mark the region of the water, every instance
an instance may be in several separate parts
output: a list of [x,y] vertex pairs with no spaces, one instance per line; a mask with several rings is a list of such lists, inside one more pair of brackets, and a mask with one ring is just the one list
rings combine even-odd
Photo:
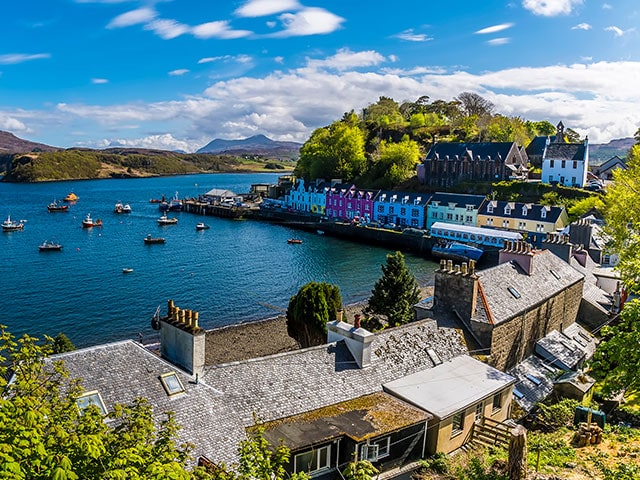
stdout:
[[[160,227],[156,221],[160,215],[157,204],[150,203],[149,198],[170,197],[178,190],[180,197],[194,196],[214,188],[229,189],[239,193],[248,192],[251,183],[276,183],[279,174],[215,174],[155,178],[18,184],[0,183],[0,219],[27,220],[24,231],[0,233],[0,275],[3,314],[0,320],[13,334],[54,335],[62,331],[79,347],[152,334],[150,318],[159,304],[165,313],[167,299],[173,299],[178,307],[200,311],[200,324],[206,329],[281,315],[293,294],[308,281],[325,281],[339,285],[345,304],[366,299],[381,271],[388,250],[298,231],[264,222],[206,217],[211,230],[195,231],[195,224],[204,218],[184,212],[171,213],[179,218],[178,225]],[[407,264],[420,283],[431,283],[436,266],[433,262],[407,254]],[[48,203],[73,191],[80,199],[65,213],[49,213],[46,208]],[[55,240],[63,245],[63,252],[39,252],[37,247],[45,240]],[[103,228],[83,229],[80,224],[87,213],[103,222]],[[149,233],[167,238],[165,245],[144,245],[143,238]],[[133,213],[116,215],[112,210],[117,201],[131,204]],[[292,237],[302,238],[303,244],[289,245],[286,240]],[[122,274],[124,267],[133,268],[133,273]]]

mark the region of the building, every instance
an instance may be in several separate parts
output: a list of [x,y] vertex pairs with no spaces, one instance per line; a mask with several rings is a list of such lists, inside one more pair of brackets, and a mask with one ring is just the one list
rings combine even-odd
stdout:
[[511,242],[499,252],[499,265],[476,273],[473,263],[454,267],[452,262],[442,261],[440,269],[436,271],[434,290],[435,317],[453,312],[456,321],[461,323],[470,337],[489,357],[488,363],[499,370],[506,371],[533,353],[537,341],[553,330],[561,331],[576,321],[583,291],[584,276],[566,262],[547,250],[534,250],[527,242]]
[[575,187],[585,187],[587,180],[587,176],[589,161],[589,151],[588,138],[582,143],[566,143],[564,139],[564,126],[561,121],[557,127],[557,132],[555,141],[549,141],[546,146],[543,154],[542,165],[542,181],[548,183],[557,183],[564,186]]
[[321,215],[325,215],[326,197],[326,193],[330,184],[326,182],[320,181],[312,182],[307,185],[303,179],[298,179],[297,183],[285,194],[285,206],[298,212],[309,213]]
[[426,217],[427,205],[431,196],[423,193],[408,193],[398,192],[382,191],[375,197],[374,206],[373,220],[383,224],[393,223],[400,226],[404,226],[422,229],[426,228]]
[[526,180],[528,173],[527,165],[528,161],[526,152],[514,142],[451,143],[447,142],[433,145],[422,162],[417,169],[418,180],[422,184],[436,188],[448,188],[462,182],[475,182],[479,181],[492,182],[504,180]]
[[613,171],[620,169],[625,170],[627,169],[626,161],[620,158],[616,155],[599,165],[593,168],[594,173],[599,179],[604,180],[613,180]]
[[527,157],[529,162],[532,167],[542,168],[542,160],[545,148],[548,142],[553,142],[556,140],[556,136],[535,136],[526,148]]
[[430,229],[434,222],[442,222],[452,224],[472,226],[477,226],[478,217],[478,213],[485,199],[483,195],[455,194],[451,193],[435,192],[428,201],[427,206],[427,229]]
[[357,217],[363,219],[367,223],[373,220],[374,202],[378,194],[378,190],[370,190],[360,189],[354,184],[336,184],[326,190],[326,206],[325,213],[327,217],[344,220],[352,220]]
[[478,214],[478,226],[483,227],[498,228],[525,233],[530,242],[534,236],[538,242],[531,242],[537,245],[545,238],[547,233],[554,233],[564,228],[569,222],[568,215],[564,206],[549,206],[529,203],[488,200],[481,205]]

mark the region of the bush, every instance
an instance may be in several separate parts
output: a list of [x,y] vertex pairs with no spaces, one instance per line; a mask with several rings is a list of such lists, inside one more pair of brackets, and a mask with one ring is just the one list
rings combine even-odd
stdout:
[[569,399],[564,399],[556,403],[550,405],[538,404],[538,416],[539,428],[546,431],[555,431],[564,427],[570,427],[573,425],[573,421],[576,409],[580,404],[577,400]]
[[445,453],[441,452],[437,452],[432,456],[422,460],[420,463],[422,468],[426,469],[439,474],[444,474],[448,473],[450,467],[450,463],[449,458]]

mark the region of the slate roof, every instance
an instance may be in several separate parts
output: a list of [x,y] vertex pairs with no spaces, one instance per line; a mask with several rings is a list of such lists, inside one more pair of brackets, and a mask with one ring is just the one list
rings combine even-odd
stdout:
[[572,267],[585,276],[585,281],[583,289],[583,300],[587,302],[604,314],[608,314],[610,308],[612,303],[612,298],[603,290],[597,286],[597,279],[593,272],[597,267],[597,265],[587,254],[586,259],[586,265],[582,266],[573,256],[569,262]]
[[[547,223],[555,223],[560,217],[565,207],[551,206],[530,203],[502,201],[494,200],[488,200],[479,209],[478,214],[489,215],[496,217],[519,219],[535,221]],[[511,209],[510,214],[505,214],[505,208],[508,204]],[[527,214],[523,216],[523,207],[527,206]],[[546,211],[546,215],[543,219],[542,214],[543,209]],[[494,210],[489,212],[490,205]]]
[[450,202],[461,208],[471,204],[475,209],[479,209],[486,197],[481,195],[460,194],[437,192],[432,195],[428,203],[430,205],[437,201],[442,205],[447,206]]
[[564,369],[573,369],[580,365],[586,359],[586,351],[575,341],[570,337],[563,333],[554,330],[536,342],[535,352],[539,355],[546,361]]
[[587,148],[584,143],[550,143],[545,151],[543,159],[564,160],[573,160],[584,161],[586,157]]
[[620,167],[618,168],[628,169],[626,161],[615,155],[601,164],[597,166],[597,168],[601,174],[610,169],[614,167]]
[[562,370],[549,364],[539,357],[532,354],[507,372],[517,379],[514,388],[514,400],[527,412],[531,411],[534,406],[549,396],[553,392],[554,379],[561,374]]
[[492,159],[496,159],[500,157],[505,161],[512,150],[516,158],[521,161],[521,153],[514,142],[474,142],[462,143],[444,142],[433,145],[427,154],[425,159],[430,160],[437,158],[443,159],[448,156],[451,160],[457,156],[461,158],[466,155],[474,158],[479,157],[483,160]]
[[[427,193],[413,192],[387,191],[381,190],[375,198],[375,202],[382,202],[387,203],[402,204],[403,199],[406,197],[408,198],[406,205],[413,205],[416,200],[419,199],[418,205],[426,205],[429,201],[432,195]],[[395,194],[396,200],[392,202],[391,198],[392,199]]]
[[556,136],[553,136],[538,136],[534,137],[526,148],[526,153],[530,156],[542,156],[546,145],[548,138],[550,142],[555,142]]
[[433,368],[415,373],[384,384],[384,390],[432,414],[440,419],[447,418],[458,411],[493,395],[515,382],[515,378],[467,355],[462,355],[451,359]]
[[[495,324],[499,324],[550,298],[574,284],[583,280],[584,276],[573,268],[566,262],[547,250],[533,250],[533,271],[531,275],[527,275],[515,262],[507,262],[477,273],[484,290],[485,296]],[[509,292],[508,287],[514,287],[519,293],[521,298],[516,298]],[[551,272],[556,272],[558,277]]]
[[565,373],[556,380],[554,384],[570,384],[583,393],[587,393],[596,382],[596,380],[582,372],[570,371]]

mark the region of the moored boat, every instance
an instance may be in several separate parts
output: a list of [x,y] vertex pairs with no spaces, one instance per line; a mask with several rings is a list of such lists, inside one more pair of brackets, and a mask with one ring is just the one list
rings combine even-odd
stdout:
[[74,202],[78,200],[79,198],[75,193],[71,192],[69,194],[65,196],[63,200],[66,202]]
[[41,251],[61,251],[62,249],[62,245],[56,242],[52,241],[44,241],[43,243],[38,246],[40,252]]
[[48,204],[47,208],[49,212],[64,212],[68,211],[69,207],[68,205],[60,204],[55,200],[52,201],[52,202]]
[[166,214],[163,214],[157,221],[159,225],[170,225],[177,224],[178,222],[178,218],[174,217],[169,218]]
[[119,213],[117,214],[124,213],[131,213],[131,208],[129,204],[124,204],[120,202],[117,202],[114,207],[114,213]]
[[200,231],[201,230],[206,230],[210,228],[211,227],[203,222],[200,222],[196,224],[195,229]]
[[168,205],[168,210],[171,211],[182,211],[183,209],[183,204],[181,200],[180,201],[177,190],[174,196],[170,201]]
[[131,273],[133,272],[133,268],[127,267],[126,267],[122,269],[122,272],[125,273]]
[[149,233],[144,239],[144,243],[147,244],[164,244],[165,242],[165,238],[161,237],[152,237]]
[[432,255],[436,257],[451,260],[465,262],[471,260],[478,261],[483,253],[483,249],[457,242],[438,243],[432,247]]
[[101,227],[103,222],[99,219],[93,220],[91,217],[90,213],[88,213],[84,220],[82,222],[83,229],[84,228]]
[[291,238],[286,241],[290,244],[301,244],[302,242],[302,240],[301,239]]
[[19,231],[24,229],[24,226],[25,220],[15,221],[11,220],[10,214],[7,219],[2,223],[2,231],[5,232],[15,231]]

